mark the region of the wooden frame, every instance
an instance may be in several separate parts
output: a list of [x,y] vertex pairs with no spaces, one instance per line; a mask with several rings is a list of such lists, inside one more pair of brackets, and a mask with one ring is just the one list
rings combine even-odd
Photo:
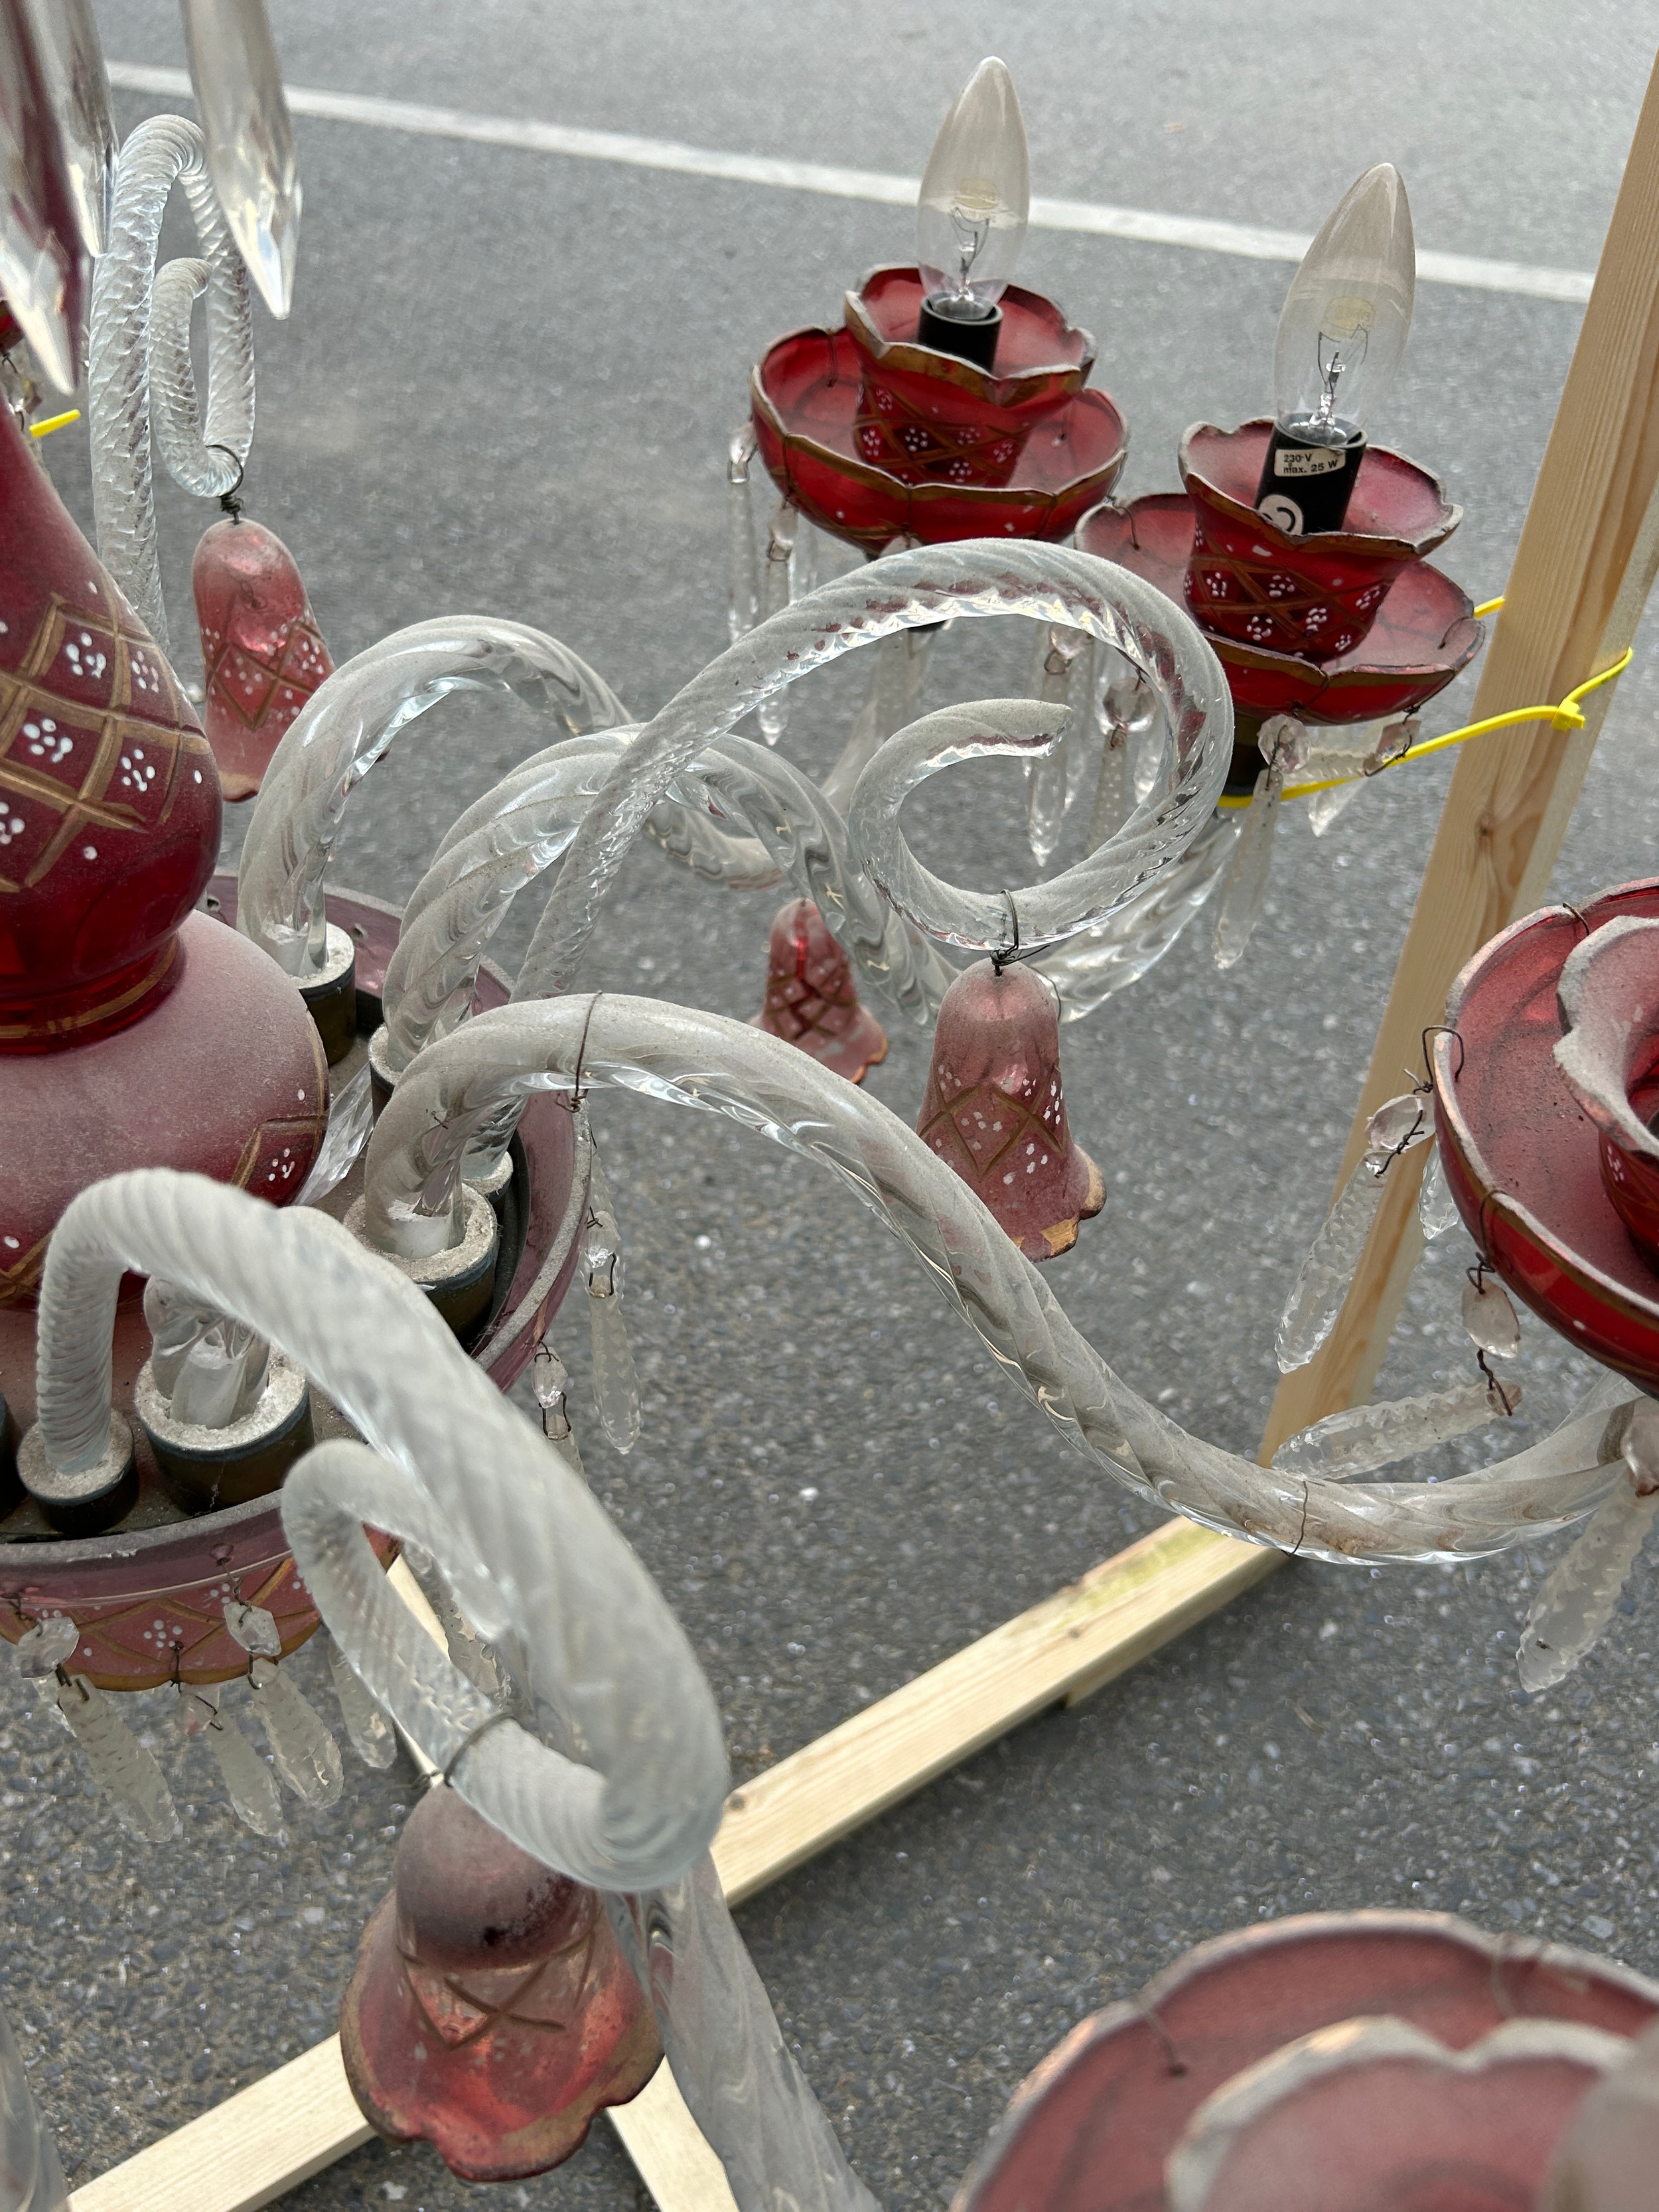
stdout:
[[[1046,1706],[1078,1702],[1273,1571],[1280,1556],[1175,1521],[735,1791],[714,1847],[717,1869],[733,1903],[755,1893]],[[1610,229],[1475,701],[1476,719],[1564,696],[1629,646],[1659,565],[1659,72],[1642,108]],[[1482,942],[1542,896],[1612,693],[1592,694],[1583,730],[1566,734],[1540,722],[1483,738],[1461,754],[1400,959],[1340,1173],[1345,1179],[1360,1154],[1366,1117],[1420,1057],[1420,1031],[1439,1018],[1452,977]],[[75,2192],[72,2212],[252,2212],[369,2138],[331,2039]],[[1422,1155],[1409,1153],[1394,1175],[1338,1327],[1316,1360],[1280,1384],[1264,1440],[1264,1455],[1288,1434],[1370,1392],[1418,1253],[1413,1200]],[[642,2096],[609,2115],[663,2212],[732,2212],[725,2178],[663,2068]],[[418,1612],[425,1607],[406,1572],[399,1583]]]

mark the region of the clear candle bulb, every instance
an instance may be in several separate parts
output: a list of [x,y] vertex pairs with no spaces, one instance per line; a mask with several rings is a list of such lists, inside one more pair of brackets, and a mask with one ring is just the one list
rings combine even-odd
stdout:
[[994,58],[982,61],[953,104],[931,152],[919,196],[917,213],[918,258],[925,293],[932,302],[950,301],[962,313],[982,316],[995,306],[1013,274],[1028,222],[1030,201],[1029,158],[1023,118],[1011,75],[1003,61]]
[[1416,264],[1412,220],[1403,180],[1393,165],[1381,162],[1360,176],[1330,215],[1309,247],[1287,293],[1278,326],[1274,366],[1275,415],[1280,430],[1308,444],[1340,446],[1351,443],[1390,389],[1405,349],[1413,313]]

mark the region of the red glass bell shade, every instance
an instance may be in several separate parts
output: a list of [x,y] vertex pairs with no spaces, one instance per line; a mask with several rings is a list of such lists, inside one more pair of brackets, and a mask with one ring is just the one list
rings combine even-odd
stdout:
[[276,745],[311,695],[334,669],[296,564],[283,541],[258,523],[240,517],[216,523],[201,538],[192,563],[192,580],[206,682],[204,719],[228,801],[255,797]]
[[1457,526],[1462,510],[1446,502],[1438,478],[1397,453],[1371,446],[1364,455],[1343,529],[1292,538],[1257,512],[1253,502],[1273,425],[1264,417],[1229,433],[1204,423],[1192,427],[1182,439],[1180,459],[1182,481],[1192,503],[1195,533],[1185,574],[1185,599],[1195,619],[1212,635],[1322,662],[1339,661],[1364,643],[1397,575],[1444,543]]
[[1074,1245],[1080,1221],[1101,1212],[1105,1193],[1100,1170],[1071,1137],[1060,1077],[1056,1001],[1050,987],[1021,963],[997,969],[988,958],[962,972],[940,1003],[927,1091],[916,1128],[925,1142],[975,1190],[1028,1259],[1041,1262]]
[[[1482,632],[1468,597],[1452,580],[1425,561],[1413,561],[1401,568],[1386,591],[1364,640],[1340,657],[1324,660],[1240,641],[1204,626],[1224,666],[1238,715],[1259,720],[1291,713],[1311,725],[1342,725],[1413,713],[1451,682],[1480,647]],[[1075,542],[1084,550],[1115,562],[1154,584],[1178,605],[1187,605],[1186,579],[1194,542],[1194,502],[1188,494],[1160,494],[1097,508],[1078,527]]]
[[370,1919],[341,2011],[341,2050],[354,2095],[377,2131],[393,2140],[428,2140],[455,2173],[474,2182],[522,2179],[558,2165],[581,2145],[596,2112],[637,2095],[662,2057],[653,2013],[617,1945],[599,1897],[523,1853],[446,1787],[433,1789],[408,1817],[397,1850],[394,1887]]
[[[1168,2160],[1199,2107],[1227,2083],[1302,2038],[1345,2024],[1392,2018],[1435,2039],[1451,2057],[1516,2021],[1575,2024],[1632,2039],[1659,2018],[1659,1986],[1607,1960],[1543,1944],[1521,1950],[1443,1913],[1376,1911],[1304,1916],[1244,1930],[1197,1947],[1139,1995],[1080,2024],[1022,2085],[954,2203],[960,2212],[1162,2212]],[[1382,2069],[1360,2074],[1348,2112],[1304,2112],[1304,2132],[1276,2163],[1285,2206],[1304,2207],[1299,2184],[1327,2173],[1345,2182],[1330,2203],[1406,2212],[1516,2212],[1533,2204],[1575,2100],[1573,2087],[1551,2076],[1547,2109],[1538,2081],[1515,2073],[1470,2110],[1468,2128],[1440,2175],[1400,2176],[1400,2149],[1409,2142],[1413,2113],[1398,2080]]]
[[798,330],[774,343],[751,375],[751,408],[759,453],[778,487],[822,531],[874,552],[906,535],[931,544],[990,535],[1062,539],[1115,483],[1127,457],[1127,434],[1120,412],[1105,393],[1085,388],[1094,343],[1042,295],[1011,287],[1001,301],[1004,321],[992,372],[915,343],[922,285],[915,268],[878,269],[847,301],[843,328]]
[[1557,996],[1562,967],[1585,934],[1620,915],[1659,917],[1659,880],[1645,880],[1613,889],[1577,909],[1553,906],[1524,919],[1491,940],[1460,974],[1448,1001],[1445,1031],[1432,1037],[1431,1070],[1436,1090],[1437,1141],[1449,1187],[1476,1244],[1504,1282],[1575,1347],[1652,1391],[1659,1391],[1659,1272],[1632,1238],[1604,1181],[1601,1133],[1587,1115],[1553,1056],[1565,1025]]
[[885,1058],[889,1042],[878,1022],[860,1002],[848,957],[830,931],[814,902],[799,898],[781,908],[772,923],[769,949],[769,972],[763,1012],[751,1018],[751,1025],[788,1042],[854,1083]]
[[72,521],[9,409],[0,407],[0,1053],[52,1051],[111,1032],[134,1020],[178,978],[177,932],[212,871],[220,837],[221,795],[210,749],[170,668]]

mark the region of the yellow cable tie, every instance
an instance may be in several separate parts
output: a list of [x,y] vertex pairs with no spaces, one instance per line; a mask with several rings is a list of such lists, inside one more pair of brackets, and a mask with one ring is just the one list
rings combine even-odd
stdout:
[[28,434],[34,439],[39,440],[81,419],[81,410],[73,409],[29,426]]
[[[1576,703],[1595,690],[1617,678],[1633,659],[1633,647],[1627,648],[1616,662],[1571,690],[1558,705],[1531,707],[1494,715],[1419,743],[1383,761],[1373,773],[1379,774],[1410,761],[1420,759],[1498,728],[1547,719],[1554,728],[1582,729],[1587,720]],[[1280,794],[1282,799],[1301,798],[1367,779],[1358,775],[1288,786]],[[1250,799],[1241,796],[1224,798],[1218,804],[1229,810],[1249,805]]]
[[1504,595],[1500,595],[1473,609],[1475,618],[1481,618],[1498,611],[1504,605]]

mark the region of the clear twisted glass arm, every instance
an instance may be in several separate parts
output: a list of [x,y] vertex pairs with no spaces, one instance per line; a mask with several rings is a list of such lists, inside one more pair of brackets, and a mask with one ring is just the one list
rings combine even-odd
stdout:
[[[515,894],[562,856],[615,761],[638,733],[633,729],[566,741],[529,761],[459,817],[410,902],[384,988],[387,1063],[399,1073],[434,1036],[448,1033],[466,1017],[483,951]],[[713,744],[676,775],[653,818],[653,831],[679,848],[758,854],[772,877],[788,877],[799,894],[814,901],[856,965],[862,982],[918,1024],[927,1024],[955,972],[928,945],[917,941],[856,864],[841,815],[811,781],[770,749],[732,735]]]
[[254,374],[247,275],[209,180],[202,133],[194,123],[175,115],[143,122],[129,137],[119,155],[108,246],[95,265],[90,319],[88,383],[96,535],[103,560],[162,649],[169,646],[156,546],[150,442],[152,300],[160,228],[173,185],[183,186],[206,265],[209,397],[205,429],[196,427],[192,380],[188,416],[173,417],[183,395],[176,371],[178,298],[167,328],[174,374],[154,391],[155,405],[168,420],[163,456],[183,488],[201,496],[217,495],[238,482],[251,445],[253,427]]
[[[276,1210],[208,1179],[152,1170],[114,1177],[76,1198],[54,1232],[40,1297],[40,1418],[52,1452],[70,1450],[88,1417],[106,1426],[111,1333],[122,1271],[158,1273],[270,1339],[328,1392],[374,1447],[333,1440],[305,1456],[283,1492],[283,1524],[306,1587],[366,1688],[477,1811],[543,1862],[604,1891],[655,2008],[681,2093],[727,2172],[741,2212],[874,2212],[785,2045],[707,1859],[728,1783],[716,1705],[691,1647],[645,1569],[562,1455],[492,1389],[416,1289],[314,1210]],[[367,1522],[430,1553],[468,1621],[501,1656],[529,1702],[534,1729],[507,1719],[428,1638],[388,1585],[362,1530]],[[580,1765],[556,1746],[581,1742]]]
[[395,633],[343,665],[319,688],[283,738],[271,761],[246,834],[240,871],[238,927],[297,978],[317,975],[324,963],[326,929],[322,882],[350,793],[398,734],[452,692],[465,690],[510,694],[580,735],[628,722],[627,710],[603,679],[580,658],[538,630],[491,617],[463,616],[434,620]]
[[1479,1557],[1580,1518],[1601,1501],[1617,1473],[1604,1456],[1606,1416],[1592,1412],[1517,1456],[1443,1483],[1349,1483],[1301,1478],[1228,1453],[1191,1437],[1126,1386],[1073,1326],[1041,1277],[969,1188],[888,1108],[779,1040],[720,1017],[635,997],[602,994],[495,1009],[430,1047],[400,1084],[376,1126],[366,1164],[366,1233],[379,1249],[413,1255],[447,1248],[460,1232],[456,1210],[461,1159],[474,1131],[504,1104],[536,1089],[571,1090],[579,1060],[583,1089],[605,1084],[723,1114],[828,1169],[913,1250],[1002,1367],[1072,1442],[1117,1480],[1206,1526],[1291,1552],[1336,1560],[1401,1561]]
[[[799,677],[865,643],[953,617],[1020,616],[1085,630],[1115,648],[1145,674],[1165,706],[1168,732],[1159,779],[1162,794],[1146,820],[1139,811],[1118,835],[1134,843],[1143,880],[1187,848],[1213,811],[1231,757],[1232,707],[1219,662],[1190,617],[1155,588],[1106,562],[1073,549],[1030,542],[969,541],[890,555],[831,581],[775,615],[732,646],[662,708],[614,770],[578,830],[520,970],[514,997],[539,999],[568,988],[608,886],[628,848],[678,773],[701,750]],[[1115,865],[1114,840],[1095,859]]]

